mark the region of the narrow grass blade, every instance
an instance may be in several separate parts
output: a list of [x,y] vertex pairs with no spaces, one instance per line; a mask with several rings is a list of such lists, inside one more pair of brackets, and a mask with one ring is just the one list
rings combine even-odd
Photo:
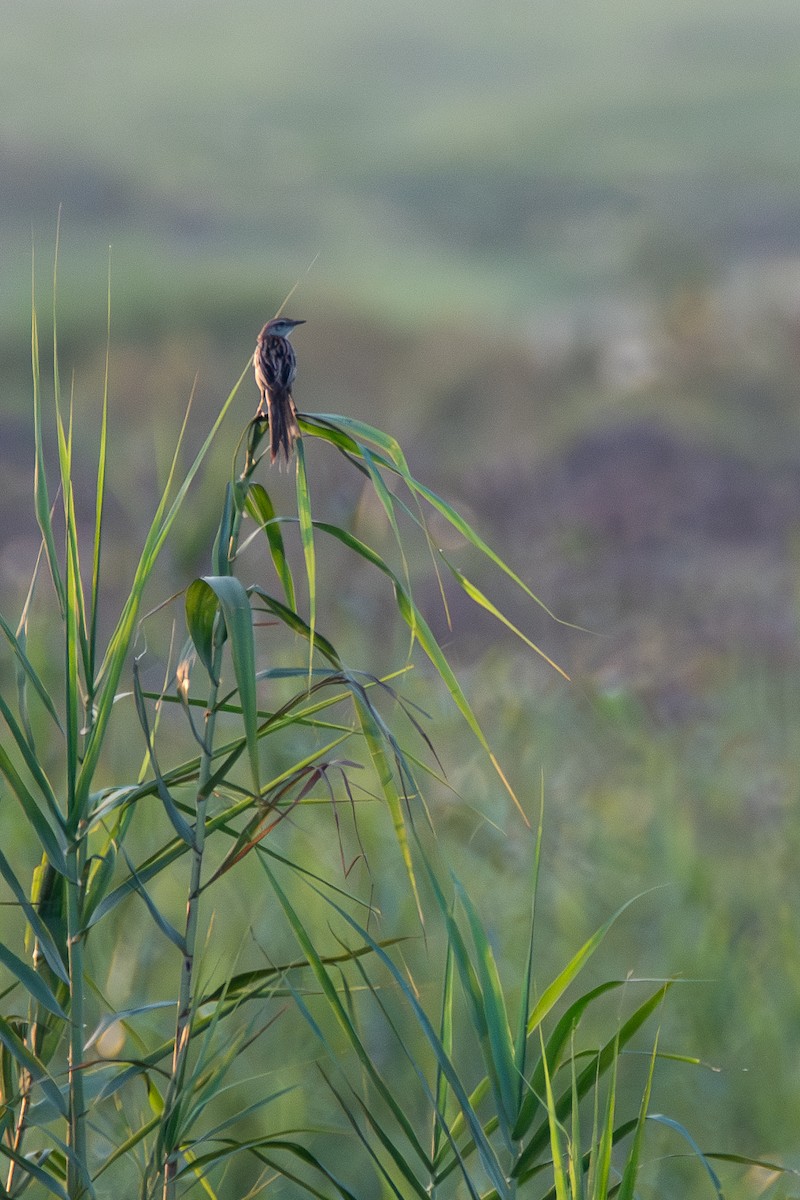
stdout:
[[551,667],[559,673],[566,681],[570,681],[569,675],[551,658],[499,610],[496,605],[487,598],[485,594],[445,557],[442,552],[441,557],[464,592],[474,603],[488,612],[497,620],[504,625]]
[[301,543],[304,557],[308,590],[309,610],[309,674],[312,670],[317,606],[316,571],[316,558],[314,540],[314,523],[312,518],[309,487],[302,438],[296,443],[296,485],[297,505]]
[[[655,1114],[647,1113],[647,1120],[663,1125],[677,1132],[689,1145],[693,1154],[698,1158],[708,1175],[717,1195],[718,1200],[724,1200],[721,1181],[711,1166],[707,1156],[700,1148],[695,1140],[684,1126],[679,1122],[662,1114]],[[751,1161],[749,1165],[756,1165]]]
[[190,467],[184,476],[171,503],[169,499],[188,418],[187,412],[172,462],[168,479],[143,547],[128,596],[97,675],[101,683],[98,690],[95,720],[86,745],[79,781],[82,803],[90,791],[117,692],[118,685],[135,631],[142,595],[155,563],[193,482],[248,370],[249,365],[243,371],[227,398]]
[[390,813],[397,841],[412,891],[420,923],[425,924],[412,858],[404,814],[404,804],[408,800],[398,790],[392,765],[386,751],[386,743],[374,710],[359,687],[354,687],[353,698],[363,737]]
[[527,1057],[527,1020],[530,1004],[533,970],[533,954],[536,908],[543,836],[544,806],[544,782],[542,774],[540,786],[540,810],[534,850],[531,891],[531,910],[525,975],[520,997],[514,1047],[514,1064],[517,1077],[517,1113],[519,1114],[524,1098]]
[[427,623],[398,578],[381,557],[375,551],[348,532],[335,526],[322,522],[314,522],[314,527],[323,530],[374,565],[392,580],[398,610],[424,652],[436,670],[466,722],[486,754],[518,811],[528,826],[529,822],[515,793],[490,747],[481,727],[447,659]]
[[95,497],[95,519],[92,564],[91,593],[89,627],[89,680],[93,681],[97,656],[97,634],[100,586],[102,541],[108,447],[108,415],[111,327],[111,252],[109,247],[107,303],[107,321],[104,377]]
[[66,858],[66,840],[62,828],[54,830],[41,811],[36,801],[12,763],[4,748],[0,745],[0,771],[6,778],[24,813],[29,826],[35,833],[43,850],[54,867],[64,876],[68,873]]
[[517,1116],[518,1079],[511,1031],[501,984],[495,960],[484,928],[467,892],[458,880],[454,880],[455,891],[466,914],[477,956],[476,960],[489,1050],[497,1082],[500,1104],[497,1111],[501,1119],[501,1129],[509,1147],[512,1140],[512,1132]]
[[[484,1169],[492,1184],[503,1195],[507,1194],[508,1188],[502,1167],[470,1103],[466,1089],[450,1058],[446,1053],[427,1015],[405,977],[372,936],[339,905],[329,897],[323,896],[325,900],[373,951],[390,974],[411,1008],[419,1026],[432,1049],[464,1116]],[[301,944],[310,961],[316,956],[312,943],[300,924],[286,897],[281,891],[274,876],[262,859],[262,863],[298,938],[300,929],[305,939]],[[368,1054],[364,1066],[369,1070],[374,1069]],[[342,1006],[330,984],[334,998],[334,1005]],[[317,888],[309,884],[318,895],[323,895]],[[397,1106],[392,1096],[393,1113]],[[421,1151],[421,1156],[424,1162],[428,1157]]]
[[287,606],[292,610],[296,610],[296,596],[294,582],[286,554],[281,530],[271,498],[264,487],[259,484],[252,484],[247,493],[246,510],[261,527],[266,535],[275,571],[282,586]]
[[[262,857],[260,861],[266,874],[301,948],[330,1008],[363,1068],[383,1100],[388,1106],[420,1160],[430,1168],[428,1157],[402,1107],[377,1070],[371,1056],[361,1040],[315,947],[312,939],[269,866]],[[385,952],[368,938],[368,942],[379,957],[386,958]],[[337,911],[344,912],[329,897],[328,901]],[[403,981],[403,990],[408,992],[408,985]],[[321,1032],[322,1044],[327,1044]]]
[[69,985],[69,976],[52,936],[36,909],[27,897],[4,854],[0,850],[0,872],[14,895],[40,945],[44,957],[51,969],[64,984]]
[[[196,596],[199,587],[206,586],[216,597],[224,619],[234,670],[241,709],[255,794],[260,793],[260,773],[258,755],[258,720],[255,673],[255,652],[253,632],[253,616],[247,592],[241,582],[235,576],[208,576],[196,581],[191,585],[192,596]],[[208,602],[203,600],[201,607],[207,611]],[[188,616],[189,598],[187,593],[187,620]]]
[[30,661],[21,643],[0,613],[0,629],[5,635],[8,641],[20,667],[38,695],[48,713],[52,718],[59,731],[63,734],[64,730],[52,699],[42,680]]
[[34,299],[32,303],[32,360],[35,450],[34,485],[34,497],[36,516],[42,536],[47,562],[61,613],[65,612],[65,589],[57,554],[52,521],[52,507],[47,482],[44,453],[44,443],[42,425],[42,402],[37,313]]
[[620,1188],[617,1194],[618,1200],[634,1200],[636,1185],[640,1163],[645,1131],[645,1126],[649,1105],[657,1053],[658,1042],[659,1038],[657,1033],[651,1057],[649,1070],[633,1140],[624,1169]]
[[584,944],[551,984],[547,987],[529,1015],[528,1022],[528,1034],[533,1031],[557,1002],[597,949],[611,928],[626,909],[641,897],[633,897],[617,909],[612,915]]
[[214,574],[221,576],[230,575],[232,571],[231,555],[234,547],[232,542],[236,516],[236,505],[235,501],[236,485],[230,482],[226,486],[220,523],[213,543],[211,557]]
[[[33,1180],[39,1183],[47,1192],[61,1200],[70,1200],[66,1191],[55,1176],[47,1171],[29,1156],[20,1154],[4,1144],[0,1144],[0,1154],[21,1168],[21,1172],[28,1181]],[[22,1186],[19,1192],[14,1194],[21,1195],[23,1190]],[[27,1187],[27,1183],[23,1186]]]
[[554,1182],[554,1189],[556,1200],[569,1200],[569,1193],[567,1173],[564,1163],[564,1156],[562,1146],[562,1133],[555,1103],[541,1028],[539,1032],[540,1038],[547,1113]]
[[[27,768],[36,784],[46,807],[58,830],[64,831],[64,820],[53,789],[43,769],[30,737],[26,735],[1,695],[0,696],[0,714],[5,719]],[[66,842],[62,841],[62,849],[66,850]]]
[[332,643],[316,631],[312,634],[311,628],[295,611],[267,593],[258,586],[254,586],[249,589],[251,595],[257,595],[267,610],[280,619],[287,627],[307,640],[310,646],[312,645],[338,670],[342,670],[342,663],[336,650]]
[[68,1018],[66,1014],[41,974],[36,971],[11,951],[7,946],[0,942],[0,961],[10,973],[14,975],[24,988],[36,1001],[53,1014],[65,1020]]
[[66,1100],[57,1084],[50,1075],[43,1063],[28,1049],[11,1024],[0,1016],[0,1040],[14,1060],[28,1073],[41,1089],[43,1094],[54,1108],[65,1118],[69,1114]]

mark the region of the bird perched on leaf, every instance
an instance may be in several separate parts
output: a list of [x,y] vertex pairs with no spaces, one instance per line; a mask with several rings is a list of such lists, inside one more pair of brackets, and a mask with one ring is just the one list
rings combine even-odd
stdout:
[[261,401],[254,419],[268,419],[270,431],[270,458],[273,463],[281,451],[284,455],[286,462],[290,460],[294,445],[300,434],[291,388],[296,374],[296,359],[294,350],[288,338],[295,327],[306,322],[279,316],[267,322],[259,334],[253,360],[256,381],[261,393]]

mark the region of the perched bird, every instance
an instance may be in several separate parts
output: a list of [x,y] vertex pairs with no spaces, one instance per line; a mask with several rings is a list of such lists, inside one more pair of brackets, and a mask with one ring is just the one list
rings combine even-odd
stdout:
[[288,464],[295,443],[300,434],[291,388],[296,374],[296,359],[294,350],[288,339],[293,329],[304,322],[280,316],[267,322],[259,334],[253,360],[256,382],[261,393],[261,400],[255,419],[268,418],[270,432],[270,458],[273,463],[282,450]]

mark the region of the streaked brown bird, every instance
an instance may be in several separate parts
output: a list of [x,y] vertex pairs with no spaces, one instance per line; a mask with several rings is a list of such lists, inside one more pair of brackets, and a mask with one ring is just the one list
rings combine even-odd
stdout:
[[255,419],[268,418],[270,433],[270,458],[273,464],[282,450],[288,464],[300,432],[291,389],[296,375],[296,358],[294,350],[288,338],[295,327],[306,322],[279,316],[267,322],[259,334],[253,360],[256,382],[261,393],[261,400]]

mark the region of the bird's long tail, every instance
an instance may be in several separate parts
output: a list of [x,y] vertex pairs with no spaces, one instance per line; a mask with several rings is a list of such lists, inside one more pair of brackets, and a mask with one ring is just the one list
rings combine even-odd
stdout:
[[270,459],[273,464],[282,451],[287,465],[291,458],[295,443],[300,436],[300,431],[297,419],[295,405],[290,391],[270,394],[269,400],[270,444]]

